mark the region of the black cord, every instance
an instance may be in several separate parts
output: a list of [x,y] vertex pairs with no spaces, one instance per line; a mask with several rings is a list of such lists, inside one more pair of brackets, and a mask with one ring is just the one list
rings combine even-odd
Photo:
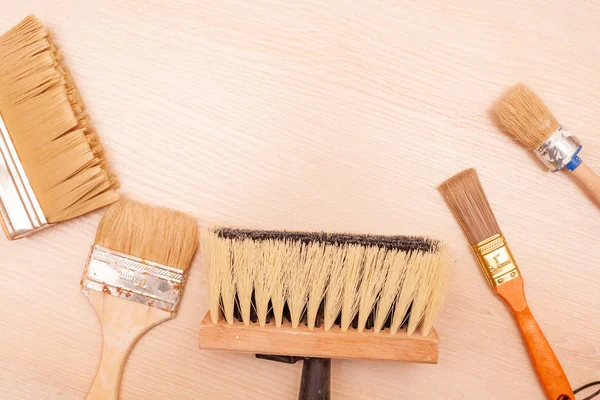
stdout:
[[[574,395],[582,391],[591,387],[600,385],[600,381],[595,381],[582,386],[574,391]],[[591,395],[581,400],[590,400],[594,398],[599,395],[600,395],[600,390],[597,391]]]

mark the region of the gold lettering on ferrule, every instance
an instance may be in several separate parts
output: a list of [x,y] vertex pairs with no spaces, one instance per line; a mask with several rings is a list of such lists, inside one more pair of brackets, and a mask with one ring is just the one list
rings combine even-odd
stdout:
[[504,238],[501,234],[497,234],[473,246],[473,248],[478,258],[481,267],[489,282],[492,287],[496,287],[517,277],[520,275],[519,271],[508,246]]

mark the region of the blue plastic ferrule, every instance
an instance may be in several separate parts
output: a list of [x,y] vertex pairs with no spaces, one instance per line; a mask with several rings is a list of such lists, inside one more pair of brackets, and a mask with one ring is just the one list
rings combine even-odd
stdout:
[[564,166],[570,171],[574,171],[582,162],[581,158],[578,155],[582,148],[582,146],[580,146],[572,157],[571,160]]

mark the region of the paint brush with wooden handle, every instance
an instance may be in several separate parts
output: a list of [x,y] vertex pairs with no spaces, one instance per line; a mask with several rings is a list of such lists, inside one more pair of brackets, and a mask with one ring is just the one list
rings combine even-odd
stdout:
[[475,170],[469,169],[454,176],[442,184],[439,188],[466,235],[492,288],[505,302],[512,311],[524,338],[528,350],[541,383],[549,400],[575,400],[573,392],[560,363],[528,307],[524,292],[523,280],[493,213]]
[[96,236],[81,283],[83,292],[95,310],[102,327],[103,337],[102,355],[98,370],[86,400],[116,400],[119,396],[119,388],[124,365],[130,351],[140,337],[153,327],[175,316],[186,280],[189,267],[198,243],[197,225],[193,218],[183,213],[126,200],[122,200],[110,207],[100,222]]
[[532,150],[547,168],[554,172],[565,169],[587,192],[600,208],[600,176],[594,173],[590,167],[582,161],[579,155],[583,145],[578,138],[570,133],[558,123],[557,119],[539,97],[524,84],[520,83],[509,90],[495,105],[492,111],[492,116],[499,127],[513,136],[527,147]]

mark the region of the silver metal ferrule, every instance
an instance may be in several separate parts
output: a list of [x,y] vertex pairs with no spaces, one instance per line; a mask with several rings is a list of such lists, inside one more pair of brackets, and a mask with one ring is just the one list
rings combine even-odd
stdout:
[[89,290],[93,290],[171,312],[176,312],[187,276],[185,271],[145,260],[108,249],[98,245],[94,245],[91,250],[87,265],[84,270],[81,284],[84,294]]
[[534,151],[536,155],[551,171],[555,172],[565,167],[571,160],[581,150],[582,144],[576,136],[572,135],[565,129],[561,125],[539,148]]
[[3,119],[0,114],[0,211],[5,232],[10,240],[24,237],[48,226],[46,219],[27,178]]

